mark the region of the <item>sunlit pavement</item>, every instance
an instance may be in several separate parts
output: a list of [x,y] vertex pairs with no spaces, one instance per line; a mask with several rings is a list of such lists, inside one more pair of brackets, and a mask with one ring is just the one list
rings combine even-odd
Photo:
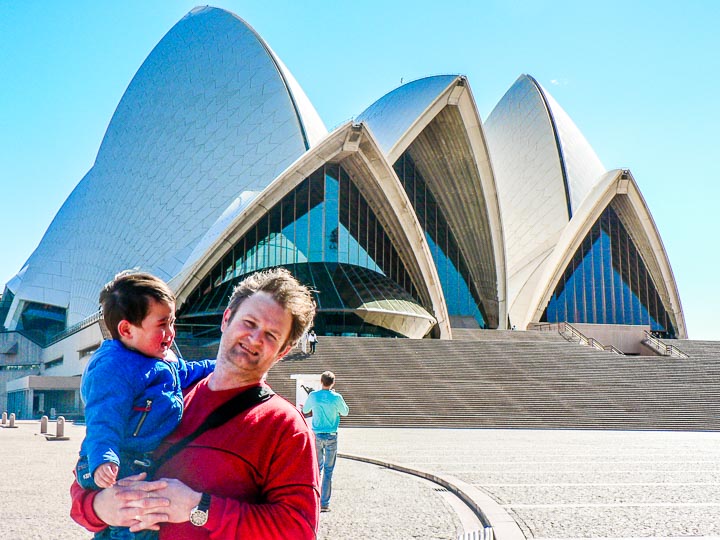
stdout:
[[[546,430],[452,430],[340,428],[339,452],[376,459],[463,482],[490,496],[506,515],[511,516],[525,537],[547,539],[681,537],[720,537],[720,433]],[[319,539],[402,538],[454,539],[464,530],[463,521],[447,492],[427,481],[375,465],[338,458],[330,512],[321,514]],[[69,520],[69,483],[85,427],[67,424],[68,441],[48,442],[39,434],[39,422],[18,422],[18,429],[0,429],[0,496],[3,502],[3,539],[86,539],[92,536]]]

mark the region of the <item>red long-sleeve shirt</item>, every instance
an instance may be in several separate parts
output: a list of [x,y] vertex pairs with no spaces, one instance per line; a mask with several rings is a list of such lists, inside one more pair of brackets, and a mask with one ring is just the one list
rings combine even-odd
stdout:
[[[232,419],[221,427],[204,433],[161,467],[155,476],[176,478],[195,490],[212,494],[208,523],[201,528],[187,522],[162,524],[160,534],[160,540],[252,538],[315,539],[319,518],[318,477],[313,437],[302,415],[289,403],[278,395]],[[205,378],[185,397],[185,412],[179,428],[165,440],[158,451],[158,456],[173,443],[196,430],[210,412],[245,388],[214,392],[209,389]],[[89,530],[95,532],[105,527],[92,508],[95,492],[82,490],[75,482],[71,488],[72,503],[71,517]]]

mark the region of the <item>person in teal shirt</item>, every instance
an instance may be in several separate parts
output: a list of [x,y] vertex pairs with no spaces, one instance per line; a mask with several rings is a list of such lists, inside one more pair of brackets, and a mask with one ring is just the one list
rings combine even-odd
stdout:
[[325,371],[321,376],[322,389],[311,392],[308,397],[303,407],[303,413],[307,416],[312,416],[312,427],[315,437],[318,465],[319,470],[322,477],[321,500],[321,512],[329,512],[329,505],[332,489],[332,476],[335,465],[337,453],[337,432],[341,416],[346,416],[349,412],[349,408],[341,395],[333,389],[335,382],[335,374],[330,371]]

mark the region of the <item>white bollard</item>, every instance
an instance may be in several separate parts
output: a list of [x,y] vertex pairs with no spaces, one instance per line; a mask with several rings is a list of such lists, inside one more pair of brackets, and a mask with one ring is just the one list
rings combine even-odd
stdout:
[[65,418],[63,416],[59,416],[57,420],[56,431],[56,437],[59,438],[64,437]]

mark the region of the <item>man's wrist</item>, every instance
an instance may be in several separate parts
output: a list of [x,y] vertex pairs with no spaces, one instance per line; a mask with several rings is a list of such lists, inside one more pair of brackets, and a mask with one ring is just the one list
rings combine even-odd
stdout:
[[71,492],[73,499],[73,505],[71,511],[71,518],[91,532],[98,532],[106,528],[107,525],[98,514],[95,507],[95,502],[100,491],[89,490],[85,490],[75,483],[72,487],[77,486],[77,489]]
[[108,502],[115,500],[112,487],[111,489],[103,489],[96,491],[92,490],[87,498],[87,502],[91,507],[93,515],[87,515],[88,520],[94,522],[93,524],[97,526],[101,524],[105,526],[120,526],[119,518],[113,506]]
[[209,517],[209,509],[211,501],[211,496],[205,493],[201,493],[197,505],[193,507],[190,513],[189,520],[193,525],[200,527],[204,526],[207,522]]

